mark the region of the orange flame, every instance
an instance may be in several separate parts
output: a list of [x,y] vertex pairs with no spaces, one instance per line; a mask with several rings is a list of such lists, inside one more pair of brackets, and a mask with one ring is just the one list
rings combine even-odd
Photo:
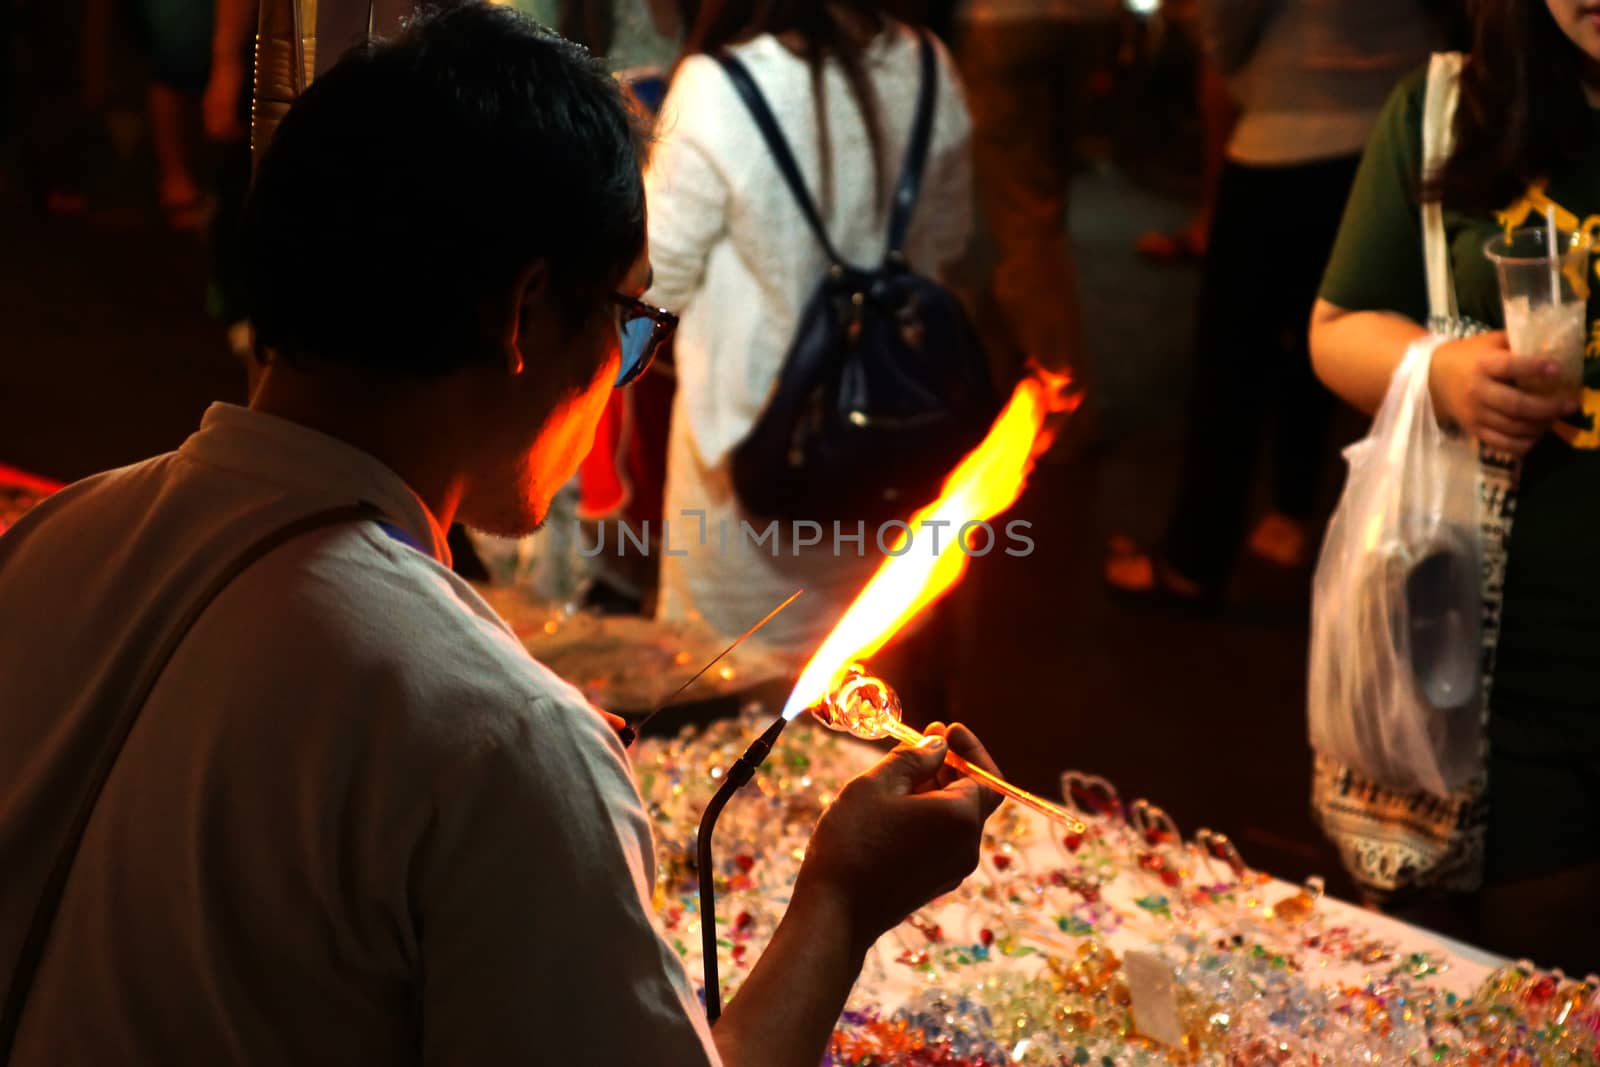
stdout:
[[[1008,509],[1020,495],[1035,458],[1048,446],[1050,434],[1044,430],[1048,414],[1073,411],[1081,399],[1081,393],[1069,391],[1071,376],[1035,368],[1034,374],[1022,381],[980,445],[966,456],[946,480],[939,498],[913,515],[908,525],[915,534],[907,548],[908,533],[901,532],[887,558],[807,664],[788,699],[783,715],[791,720],[824,697],[837,674],[849,663],[871,657],[903,626],[955,584],[967,569],[968,555],[957,534],[968,523],[985,521]],[[935,552],[933,539],[925,530],[943,532]]]

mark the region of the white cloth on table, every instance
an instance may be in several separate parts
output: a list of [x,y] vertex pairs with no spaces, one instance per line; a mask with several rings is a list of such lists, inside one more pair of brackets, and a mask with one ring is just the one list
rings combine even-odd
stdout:
[[0,853],[0,989],[105,727],[104,695],[125,693],[143,667],[118,650],[153,646],[206,582],[261,536],[298,516],[359,499],[378,505],[421,551],[366,522],[322,529],[285,544],[239,576],[200,618],[169,664],[129,739],[90,823],[22,1021],[14,1063],[590,1063],[713,1064],[718,1060],[681,961],[650,924],[654,863],[650,831],[616,736],[579,694],[531,659],[489,607],[449,570],[445,534],[398,475],[352,446],[273,416],[218,404],[179,451],[86,480],[43,502],[0,542]]
[[[728,477],[728,453],[748,432],[769,398],[802,310],[829,265],[741,101],[715,60],[701,54],[684,60],[666,98],[646,179],[654,285],[646,299],[682,314],[675,347],[678,379],[669,450],[665,512],[672,540],[662,560],[661,614],[665,617],[701,616],[718,631],[740,633],[799,586],[807,594],[762,630],[761,639],[776,650],[803,655],[824,636],[876,563],[875,531],[867,531],[865,558],[849,543],[836,559],[828,517],[821,516],[827,536],[818,548],[753,546],[740,525],[749,520],[758,534],[767,525],[741,512]],[[877,265],[885,255],[887,191],[901,170],[921,79],[918,41],[912,31],[893,23],[863,52],[885,140],[877,190],[867,127],[837,60],[826,63],[822,80],[831,153],[831,197],[825,198],[812,80],[807,64],[768,34],[733,47],[775,111],[835,247],[855,266]],[[905,250],[913,268],[935,276],[964,252],[973,232],[968,114],[955,69],[942,47],[931,150]]]

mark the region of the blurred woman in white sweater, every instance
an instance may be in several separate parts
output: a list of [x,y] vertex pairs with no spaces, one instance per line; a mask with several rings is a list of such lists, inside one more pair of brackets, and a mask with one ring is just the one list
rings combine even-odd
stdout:
[[[670,532],[662,554],[660,615],[671,618],[698,615],[722,633],[738,634],[798,587],[807,593],[759,635],[770,647],[801,659],[824,637],[879,561],[872,530],[861,548],[847,541],[838,552],[829,528],[816,546],[791,542],[786,525],[776,542],[754,542],[768,522],[743,513],[729,478],[729,453],[749,433],[772,391],[804,305],[828,268],[827,256],[807,226],[745,106],[713,56],[724,47],[744,63],[775,112],[834,245],[851,264],[875,267],[885,254],[889,196],[906,150],[921,82],[918,35],[870,0],[709,0],[701,5],[664,105],[646,181],[654,284],[646,299],[682,315],[676,342],[678,385],[669,450],[665,510]],[[954,68],[941,47],[931,147],[906,249],[912,269],[934,276],[962,255],[972,231],[968,113]]]

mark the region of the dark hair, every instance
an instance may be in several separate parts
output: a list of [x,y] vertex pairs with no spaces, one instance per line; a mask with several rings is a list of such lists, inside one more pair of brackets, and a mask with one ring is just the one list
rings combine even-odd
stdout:
[[[510,10],[474,1],[433,9],[411,21],[395,39],[359,46],[314,82],[289,110],[265,153],[245,210],[244,237],[252,317],[260,342],[289,363],[322,361],[425,378],[448,373],[484,358],[489,346],[481,320],[482,302],[509,288],[519,271],[542,258],[573,329],[591,319],[644,247],[643,138],[616,84],[587,53]],[[597,367],[550,367],[552,385],[562,391],[588,383]]]
[[864,67],[861,51],[839,20],[840,13],[853,13],[875,24],[880,33],[892,6],[875,0],[700,0],[685,41],[685,54],[712,54],[732,44],[762,34],[794,34],[802,43],[802,55],[810,69],[822,167],[822,187],[819,198],[825,209],[832,196],[832,171],[822,74],[824,62],[830,57],[837,58],[864,119],[872,151],[878,205],[885,199],[882,122],[872,84]]
[[1461,210],[1482,212],[1502,208],[1524,190],[1530,181],[1548,176],[1552,171],[1588,150],[1592,142],[1592,117],[1582,90],[1579,49],[1557,25],[1544,0],[1477,0],[1470,9],[1474,44],[1461,76],[1459,104],[1454,123],[1455,147],[1449,159],[1423,188],[1424,200],[1439,200]]

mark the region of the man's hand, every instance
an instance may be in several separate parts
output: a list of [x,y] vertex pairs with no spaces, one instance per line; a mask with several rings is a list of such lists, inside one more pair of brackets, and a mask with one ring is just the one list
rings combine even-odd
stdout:
[[717,1046],[728,1067],[812,1067],[819,1062],[868,949],[879,936],[929,899],[954,887],[976,867],[983,823],[1001,799],[943,765],[948,745],[975,764],[997,770],[979,741],[963,727],[928,726],[929,744],[920,748],[899,747],[864,774],[848,783],[820,820],[813,835],[786,914],[765,951],[713,1031]]
[[850,925],[853,948],[861,955],[876,939],[930,899],[956,887],[977,865],[983,824],[1002,798],[943,765],[948,746],[975,764],[999,773],[977,737],[960,725],[931,724],[922,746],[899,746],[868,771],[847,784],[817,824],[794,894],[820,893],[833,896]]
[[1558,417],[1578,410],[1575,397],[1528,390],[1529,383],[1549,382],[1553,388],[1560,370],[1552,360],[1518,357],[1510,350],[1505,331],[1496,331],[1448,342],[1435,349],[1430,368],[1430,389],[1439,417],[1455,422],[1467,433],[1491,448],[1518,456],[1526,454]]

